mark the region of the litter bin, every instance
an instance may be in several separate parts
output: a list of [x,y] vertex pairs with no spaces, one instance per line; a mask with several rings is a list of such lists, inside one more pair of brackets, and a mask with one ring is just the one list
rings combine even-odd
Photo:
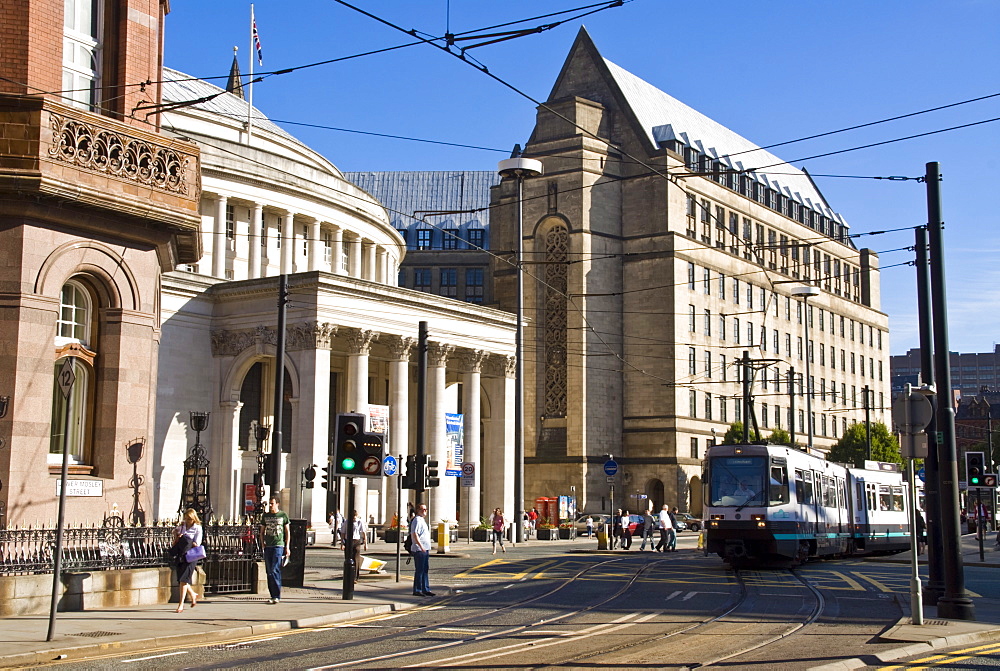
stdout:
[[290,554],[289,562],[282,569],[282,585],[289,587],[304,587],[304,578],[307,520],[303,519],[290,519],[291,538],[286,543],[286,551]]

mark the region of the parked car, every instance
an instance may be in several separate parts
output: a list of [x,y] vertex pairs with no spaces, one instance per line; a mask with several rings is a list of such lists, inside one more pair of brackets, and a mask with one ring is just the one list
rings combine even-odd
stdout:
[[[689,529],[695,532],[699,532],[703,525],[702,520],[689,513],[675,513],[675,517],[681,530]],[[681,523],[685,526],[680,527]]]

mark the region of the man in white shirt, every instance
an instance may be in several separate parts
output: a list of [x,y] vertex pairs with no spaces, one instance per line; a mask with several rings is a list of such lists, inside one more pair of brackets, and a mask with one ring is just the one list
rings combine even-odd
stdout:
[[[345,543],[345,553],[352,555],[355,567],[355,574],[354,579],[356,584],[359,580],[361,565],[361,554],[362,550],[366,549],[367,539],[367,530],[363,521],[356,510],[354,509],[351,520],[344,520],[340,528],[340,534]],[[346,542],[350,537],[350,547],[347,547]]]
[[670,545],[671,536],[675,536],[675,531],[672,525],[668,505],[664,504],[658,515],[658,523],[660,531],[660,540],[655,549],[657,551],[668,552]]
[[409,534],[412,544],[411,553],[414,558],[415,565],[413,591],[413,596],[436,596],[429,588],[429,555],[431,541],[429,527],[426,520],[427,510],[426,504],[420,504],[416,509],[416,513],[409,523]]

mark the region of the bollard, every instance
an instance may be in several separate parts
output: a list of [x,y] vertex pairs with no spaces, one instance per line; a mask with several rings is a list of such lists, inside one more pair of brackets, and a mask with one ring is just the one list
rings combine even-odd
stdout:
[[448,553],[450,550],[449,544],[450,536],[449,526],[447,522],[438,522],[438,543],[437,554],[443,554]]
[[699,533],[697,545],[697,549],[705,549],[705,533],[703,529]]

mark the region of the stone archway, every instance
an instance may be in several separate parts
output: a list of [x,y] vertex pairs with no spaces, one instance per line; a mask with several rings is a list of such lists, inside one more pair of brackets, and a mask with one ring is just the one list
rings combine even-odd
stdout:
[[647,482],[645,492],[648,498],[648,504],[654,513],[662,508],[665,501],[665,495],[663,482],[658,479],[653,479]]

